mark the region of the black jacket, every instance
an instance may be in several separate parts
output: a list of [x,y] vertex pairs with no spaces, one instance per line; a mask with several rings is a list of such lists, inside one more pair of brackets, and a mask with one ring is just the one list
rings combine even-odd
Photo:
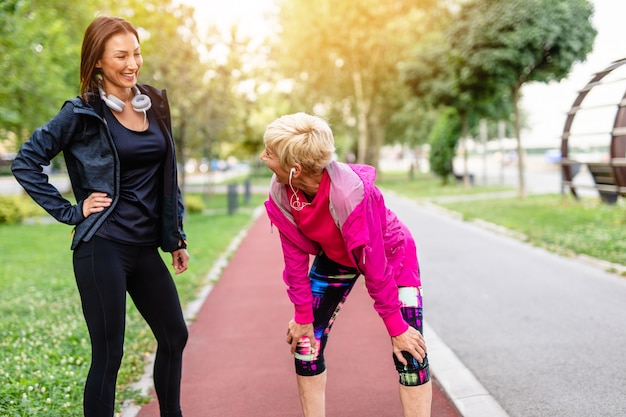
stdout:
[[[12,165],[12,171],[17,180],[31,197],[58,221],[75,226],[71,249],[75,249],[80,242],[90,240],[116,206],[119,199],[120,181],[120,161],[111,135],[103,116],[103,102],[95,94],[88,105],[79,97],[65,102],[59,113],[46,124],[35,130],[31,137],[21,148]],[[173,138],[171,132],[171,120],[166,91],[146,85],[137,85],[142,92],[152,99],[152,110],[168,143],[166,158],[164,162],[160,207],[159,244],[162,250],[171,252],[181,247],[178,243],[186,239],[182,224],[184,209],[181,193],[178,187],[176,160]],[[59,152],[63,152],[77,205],[73,204],[61,195],[58,189],[49,183],[43,169]],[[103,211],[84,218],[82,211],[82,202],[93,192],[106,192],[113,200],[111,206]]]

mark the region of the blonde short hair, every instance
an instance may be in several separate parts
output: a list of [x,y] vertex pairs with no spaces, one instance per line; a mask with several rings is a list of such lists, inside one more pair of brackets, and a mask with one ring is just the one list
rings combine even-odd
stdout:
[[310,173],[320,173],[328,163],[332,160],[335,150],[333,133],[328,123],[320,117],[301,112],[293,114],[284,115],[268,125],[263,137],[265,146],[276,155],[281,166],[288,170],[298,162],[304,171]]

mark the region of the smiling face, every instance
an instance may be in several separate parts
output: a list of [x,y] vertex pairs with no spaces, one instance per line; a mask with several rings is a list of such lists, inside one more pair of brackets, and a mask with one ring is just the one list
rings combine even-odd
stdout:
[[139,42],[135,35],[126,31],[113,36],[106,42],[103,56],[96,62],[96,68],[101,69],[103,80],[103,88],[107,94],[113,94],[121,98],[127,96],[129,89],[135,86],[139,72],[143,62]]
[[269,148],[265,148],[265,149],[260,155],[260,159],[265,162],[270,170],[276,174],[276,179],[278,183],[289,184],[289,172],[283,168],[280,164],[276,155]]

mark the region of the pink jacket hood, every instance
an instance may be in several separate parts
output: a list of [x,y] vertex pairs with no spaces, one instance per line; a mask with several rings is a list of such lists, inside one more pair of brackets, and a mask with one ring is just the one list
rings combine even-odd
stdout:
[[[325,168],[331,180],[330,193],[330,212],[342,233],[348,252],[354,257],[356,265],[364,277],[368,292],[374,301],[374,307],[382,319],[390,335],[395,336],[405,331],[409,327],[401,316],[398,295],[398,286],[420,286],[419,270],[414,240],[406,227],[385,205],[383,196],[375,185],[376,172],[373,167],[365,165],[351,165],[334,161]],[[279,230],[285,265],[283,275],[289,297],[295,308],[294,321],[304,324],[313,322],[312,295],[308,275],[311,255],[318,255],[320,246],[306,237],[296,226],[289,204],[290,189],[287,185],[278,183],[273,176],[270,186],[269,199],[264,203],[271,223]]]

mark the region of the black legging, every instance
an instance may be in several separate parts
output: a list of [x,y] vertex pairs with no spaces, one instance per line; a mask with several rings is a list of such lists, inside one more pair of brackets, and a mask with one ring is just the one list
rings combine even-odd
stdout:
[[171,275],[156,248],[127,245],[96,237],[88,242],[81,243],[73,252],[74,270],[82,304],[83,312],[91,339],[92,353],[91,364],[84,390],[84,417],[112,417],[114,413],[116,379],[123,355],[126,303],[126,291],[130,295],[137,308],[151,328],[158,343],[154,367],[154,383],[162,416],[181,417],[180,402],[180,386],[183,350],[187,340],[188,334],[176,288]]

